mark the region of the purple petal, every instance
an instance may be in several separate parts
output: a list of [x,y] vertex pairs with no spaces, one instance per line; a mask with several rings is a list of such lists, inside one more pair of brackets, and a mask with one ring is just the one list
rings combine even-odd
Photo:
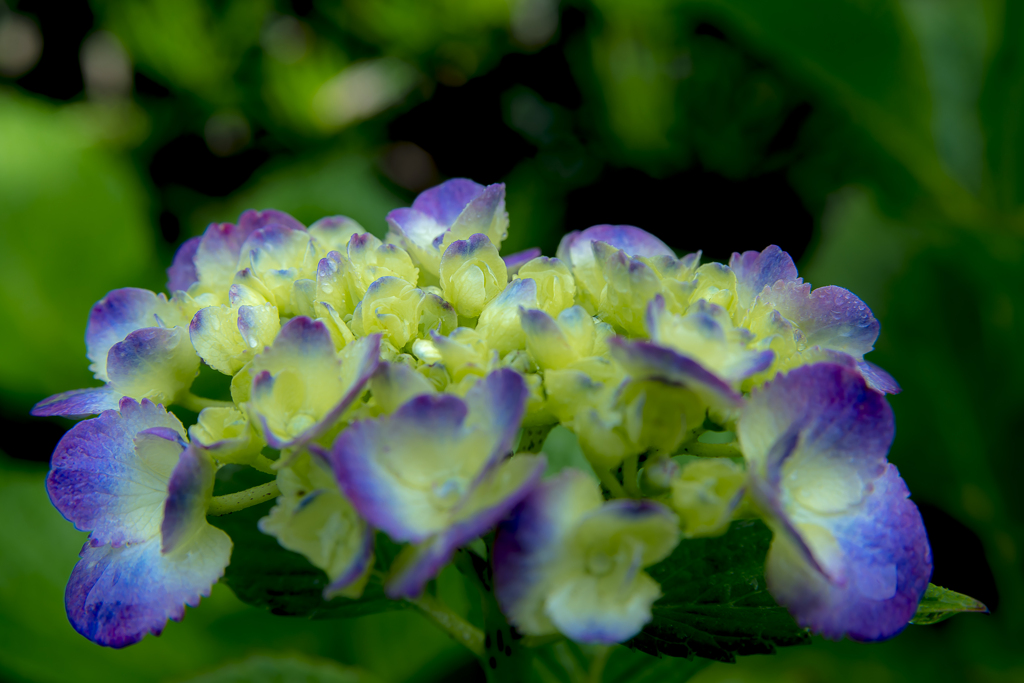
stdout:
[[91,309],[85,335],[87,350],[87,356],[92,363],[91,368],[98,379],[107,380],[106,369],[108,351],[113,345],[123,340],[130,333],[141,328],[154,327],[162,327],[161,321],[157,314],[162,305],[166,304],[166,298],[147,290],[136,288],[122,288],[110,292]]
[[109,386],[72,390],[51,396],[36,404],[31,410],[31,414],[35,416],[61,416],[73,419],[79,419],[93,415],[97,415],[106,410],[116,409],[123,395],[108,387]]
[[816,345],[849,353],[858,359],[871,350],[879,332],[880,326],[867,305],[848,290],[834,286],[821,287],[812,291],[810,285],[794,282],[778,283],[761,295],[765,301],[774,306],[782,315],[800,328],[807,340],[807,345]]
[[838,640],[845,636],[862,641],[884,640],[902,631],[914,614],[931,576],[932,558],[926,532],[918,509],[908,498],[909,492],[894,465],[888,464],[884,473],[872,482],[873,489],[854,514],[828,518],[828,529],[835,538],[844,565],[846,580],[841,583],[832,582],[803,563],[799,552],[785,552],[780,541],[773,543],[766,564],[766,579],[773,596],[793,613],[799,623],[828,638]]
[[237,269],[242,246],[254,229],[251,225],[238,225],[230,223],[211,223],[204,232],[193,260],[195,265],[197,277],[203,284],[213,288],[228,288]]
[[138,398],[146,397],[160,403],[170,403],[182,391],[189,387],[198,373],[200,361],[191,344],[187,330],[177,327],[171,329],[151,327],[132,331],[125,339],[110,348],[107,358],[107,371],[112,388],[124,394]]
[[455,450],[468,410],[466,403],[454,395],[427,395],[416,396],[389,416],[354,423],[342,432],[334,442],[330,455],[330,461],[340,487],[361,516],[399,542],[419,542],[444,529],[447,517],[434,509],[431,492],[409,488],[404,480],[416,467],[417,480],[430,477],[423,470],[437,469]]
[[[505,210],[505,186],[502,182],[485,187],[482,192],[469,202],[455,220],[451,223],[450,230],[461,238],[470,234],[483,233],[492,238],[497,237],[497,245],[505,238],[507,226],[507,214]],[[503,222],[503,226],[498,229],[499,234],[491,235],[496,218]]]
[[[493,548],[494,590],[497,601],[512,623],[530,632],[540,632],[535,619],[547,620],[542,614],[551,565],[563,551],[565,537],[583,515],[601,506],[603,502],[599,488],[580,470],[567,468],[532,491],[498,527]],[[555,630],[548,622],[548,631]]]
[[168,279],[167,288],[169,292],[182,291],[187,291],[190,286],[198,280],[194,259],[202,237],[196,236],[185,241],[179,248],[176,253],[172,264],[167,270]]
[[768,581],[773,593],[802,623],[833,639],[845,635],[864,640],[887,639],[902,629],[913,614],[931,573],[930,553],[921,519],[894,467],[885,460],[894,435],[893,414],[882,394],[868,387],[856,369],[825,363],[803,366],[773,380],[751,396],[739,420],[737,434],[749,466],[750,492],[760,507],[773,517],[777,535],[768,559]]
[[655,257],[660,256],[675,256],[674,252],[657,237],[637,227],[628,225],[610,225],[605,224],[593,226],[582,231],[574,231],[564,236],[557,250],[557,257],[575,268],[593,260],[591,242],[604,242],[617,249],[624,251],[629,256]]
[[451,226],[471,201],[484,192],[484,186],[464,178],[454,178],[424,191],[417,196],[413,203],[412,208],[430,217],[447,228]]
[[273,209],[268,209],[261,211],[250,209],[243,212],[239,218],[238,225],[244,233],[249,234],[256,230],[262,229],[272,226],[279,226],[291,230],[305,230],[305,226],[287,213]]
[[508,255],[503,257],[505,263],[507,268],[509,277],[517,273],[521,267],[530,261],[541,256],[542,252],[540,248],[536,247]]
[[[46,484],[51,503],[79,530],[92,532],[91,541],[94,545],[137,543],[159,534],[160,519],[167,494],[167,484],[184,446],[181,441],[186,433],[180,422],[161,407],[144,399],[140,404],[129,398],[122,398],[119,411],[107,410],[97,418],[80,422],[64,435],[54,451]],[[145,448],[145,461],[138,456],[137,447]],[[153,431],[153,428],[165,428],[172,432]]]
[[766,286],[770,287],[780,281],[799,283],[796,267],[790,255],[775,245],[770,245],[761,252],[751,251],[733,253],[728,265],[736,273],[740,308],[747,309],[756,297]]
[[[725,381],[706,369],[701,364],[674,351],[651,342],[613,337],[608,340],[612,355],[634,379],[653,379],[689,388],[713,406],[738,407],[743,404],[743,397]],[[765,351],[760,356],[760,360],[754,373],[770,366],[774,356],[772,351]]]
[[[338,357],[328,330],[322,321],[315,321],[299,315],[283,326],[273,345],[253,361],[254,374],[251,397],[251,408],[258,416],[267,443],[277,449],[302,445],[315,438],[335,424],[344,412],[364,391],[379,362],[381,335],[372,335],[361,338],[347,345]],[[290,416],[280,415],[272,393],[277,374],[286,369],[298,374],[307,389],[304,395],[318,394],[321,398],[326,390],[328,380],[333,382],[338,402],[329,405],[304,405],[302,411],[318,419],[298,433],[286,434],[284,428]],[[319,384],[319,391],[312,391]]]
[[862,360],[856,364],[861,374],[872,388],[887,394],[899,394],[902,390],[897,381],[886,371],[877,365],[871,362]]
[[119,547],[86,545],[67,585],[65,600],[68,617],[75,630],[92,641],[108,647],[121,648],[139,641],[148,633],[160,635],[169,618],[179,622],[183,617],[185,605],[196,607],[202,597],[209,596],[211,587],[222,575],[229,561],[232,544],[226,533],[204,522],[203,528],[173,553],[162,554],[159,535],[141,543]]
[[437,250],[441,243],[444,234],[448,229],[448,225],[439,222],[429,215],[412,208],[399,208],[388,213],[386,219],[390,229],[396,233],[403,243],[413,245],[424,250],[430,249]]
[[[795,454],[806,460],[824,459],[834,467],[848,468],[852,474],[867,482],[882,474],[886,464],[886,456],[894,437],[894,421],[891,409],[881,394],[869,388],[857,370],[830,363],[819,363],[800,367],[769,382],[749,397],[738,426],[738,434],[746,459],[761,466],[755,471],[772,485],[778,484],[784,462]],[[785,440],[792,440],[792,446],[781,447]]]
[[[489,531],[510,513],[539,483],[546,466],[546,459],[542,456],[520,455],[491,470],[487,478],[478,487],[484,489],[491,487],[501,490],[499,495],[483,496],[487,503],[476,506],[464,503],[464,507],[473,508],[461,511],[460,519],[445,531],[412,551],[392,571],[385,586],[388,596],[394,599],[417,597],[422,593],[428,581],[434,578],[451,559],[458,548]],[[503,478],[511,480],[498,483],[491,482]]]
[[207,451],[188,446],[181,454],[168,483],[168,494],[164,507],[164,513],[161,525],[162,553],[167,554],[173,552],[190,539],[206,524],[206,513],[212,493],[216,469]]
[[370,562],[374,560],[374,530],[365,524],[363,543],[358,555],[353,560],[348,569],[324,588],[323,595],[325,600],[329,600],[354,582],[364,575]]

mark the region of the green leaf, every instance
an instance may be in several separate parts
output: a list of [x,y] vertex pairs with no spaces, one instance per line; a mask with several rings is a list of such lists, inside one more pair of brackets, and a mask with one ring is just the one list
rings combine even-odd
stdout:
[[189,683],[303,683],[377,683],[380,679],[361,669],[339,665],[331,661],[291,656],[284,657],[257,655],[238,662],[228,664],[208,673],[188,679]]
[[649,569],[649,573],[661,584],[664,595],[653,605],[653,619],[629,645],[646,653],[683,657],[698,656],[732,663],[737,655],[774,653],[775,647],[809,643],[809,635],[768,593],[764,575],[764,561],[772,534],[760,521],[735,522],[726,534],[718,538],[683,540],[669,558]]
[[968,596],[930,583],[910,623],[917,625],[929,625],[941,622],[957,614],[967,612],[988,613],[988,608],[981,602]]
[[711,663],[705,659],[696,659],[688,661],[666,657],[655,657],[640,651],[617,646],[612,652],[605,667],[602,679],[602,683],[685,683]]
[[[405,608],[406,603],[389,599],[384,595],[382,583],[376,575],[372,576],[361,598],[357,600],[339,597],[326,602],[321,594],[329,582],[327,575],[301,555],[282,548],[274,537],[261,533],[257,527],[258,520],[267,514],[274,503],[271,501],[224,517],[210,518],[211,523],[221,528],[230,535],[234,543],[231,561],[222,579],[243,602],[267,609],[275,615],[302,616],[315,619],[346,618]],[[390,551],[377,554],[390,556]]]

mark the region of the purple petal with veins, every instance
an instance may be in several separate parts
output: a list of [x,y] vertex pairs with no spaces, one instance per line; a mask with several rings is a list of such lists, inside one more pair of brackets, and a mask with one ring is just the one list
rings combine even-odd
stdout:
[[73,390],[51,396],[36,404],[31,411],[32,416],[60,416],[72,419],[79,419],[99,414],[106,410],[116,409],[123,395],[107,386]]
[[485,187],[468,179],[462,178],[454,178],[424,191],[417,196],[413,203],[411,208],[430,217],[447,228],[451,226],[471,201],[484,192]]

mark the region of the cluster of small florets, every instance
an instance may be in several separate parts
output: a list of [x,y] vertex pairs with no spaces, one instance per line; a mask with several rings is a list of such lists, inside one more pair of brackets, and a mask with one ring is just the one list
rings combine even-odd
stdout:
[[[208,523],[215,472],[227,464],[250,466],[276,476],[276,504],[258,527],[328,574],[326,597],[359,598],[372,568],[376,532],[406,546],[385,576],[385,592],[394,599],[416,598],[460,548],[495,531],[488,550],[498,604],[519,633],[538,636],[559,633],[584,644],[627,641],[647,623],[662,587],[644,571],[690,538],[722,534],[737,517],[760,516],[776,535],[765,564],[769,590],[802,624],[829,637],[887,638],[911,618],[930,577],[931,559],[921,519],[887,454],[895,426],[885,395],[899,390],[891,376],[865,360],[880,329],[864,302],[838,286],[812,290],[779,247],[734,254],[728,265],[700,262],[700,253],[681,257],[639,227],[603,225],[567,234],[552,259],[536,250],[500,257],[508,226],[503,185],[484,186],[458,178],[422,193],[410,208],[391,211],[384,242],[346,217],[329,217],[307,227],[280,211],[245,212],[236,224],[215,224],[182,246],[168,272],[170,297],[139,289],[114,290],[93,307],[85,334],[91,368],[105,386],[57,395],[37,405],[35,414],[83,418],[58,445],[46,486],[60,513],[91,535],[67,588],[68,615],[77,630],[102,645],[125,646],[179,618],[223,576],[233,548],[229,535]],[[553,466],[541,452],[545,437],[556,424],[573,431],[591,468]],[[231,403],[205,400],[190,393],[201,362],[231,377]],[[165,407],[178,403],[202,411],[188,429]]]

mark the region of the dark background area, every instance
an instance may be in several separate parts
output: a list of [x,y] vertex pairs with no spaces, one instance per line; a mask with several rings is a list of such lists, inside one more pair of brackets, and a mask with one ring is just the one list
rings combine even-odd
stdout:
[[[1017,425],[1024,421],[1020,336],[1024,309],[1024,14],[1013,2],[16,2],[0,5],[0,299],[7,332],[0,348],[0,450],[12,481],[36,475],[71,422],[29,418],[28,409],[47,394],[91,384],[81,339],[89,306],[112,287],[162,287],[175,247],[211,222],[232,220],[244,208],[281,208],[308,223],[322,215],[349,214],[381,236],[386,212],[448,177],[507,183],[511,221],[505,252],[538,246],[551,256],[564,232],[599,223],[629,223],[653,232],[681,253],[703,249],[705,260],[778,243],[815,285],[842,284],[864,298],[882,322],[883,334],[871,359],[888,368],[906,391],[892,399],[899,431],[891,458],[901,468],[927,523],[935,557],[934,582],[982,599],[993,611],[928,628],[915,628],[884,646],[821,643],[733,666],[715,665],[700,680],[1024,680],[1024,662],[1014,646],[1021,631],[1022,471]],[[256,638],[221,645],[234,654],[258,647],[331,656],[373,668],[391,680],[445,678],[462,665],[459,653],[436,634],[423,636],[427,626],[392,614],[370,624],[267,626],[311,630],[304,638]],[[0,590],[0,633],[32,633],[26,599],[53,599],[44,571],[31,580],[38,591]],[[15,639],[0,647],[0,670],[18,680],[60,680],[79,669],[72,662],[31,665]],[[338,651],[335,639],[379,628],[416,643],[408,666],[350,644]],[[166,680],[167,670],[115,653],[102,660],[139,680]],[[245,612],[224,589],[209,612],[237,625]],[[197,639],[214,625],[192,615],[172,628],[157,646],[170,658],[172,629],[193,629]],[[172,669],[180,675],[216,663],[220,655],[205,651]],[[33,569],[5,554],[0,586]]]

